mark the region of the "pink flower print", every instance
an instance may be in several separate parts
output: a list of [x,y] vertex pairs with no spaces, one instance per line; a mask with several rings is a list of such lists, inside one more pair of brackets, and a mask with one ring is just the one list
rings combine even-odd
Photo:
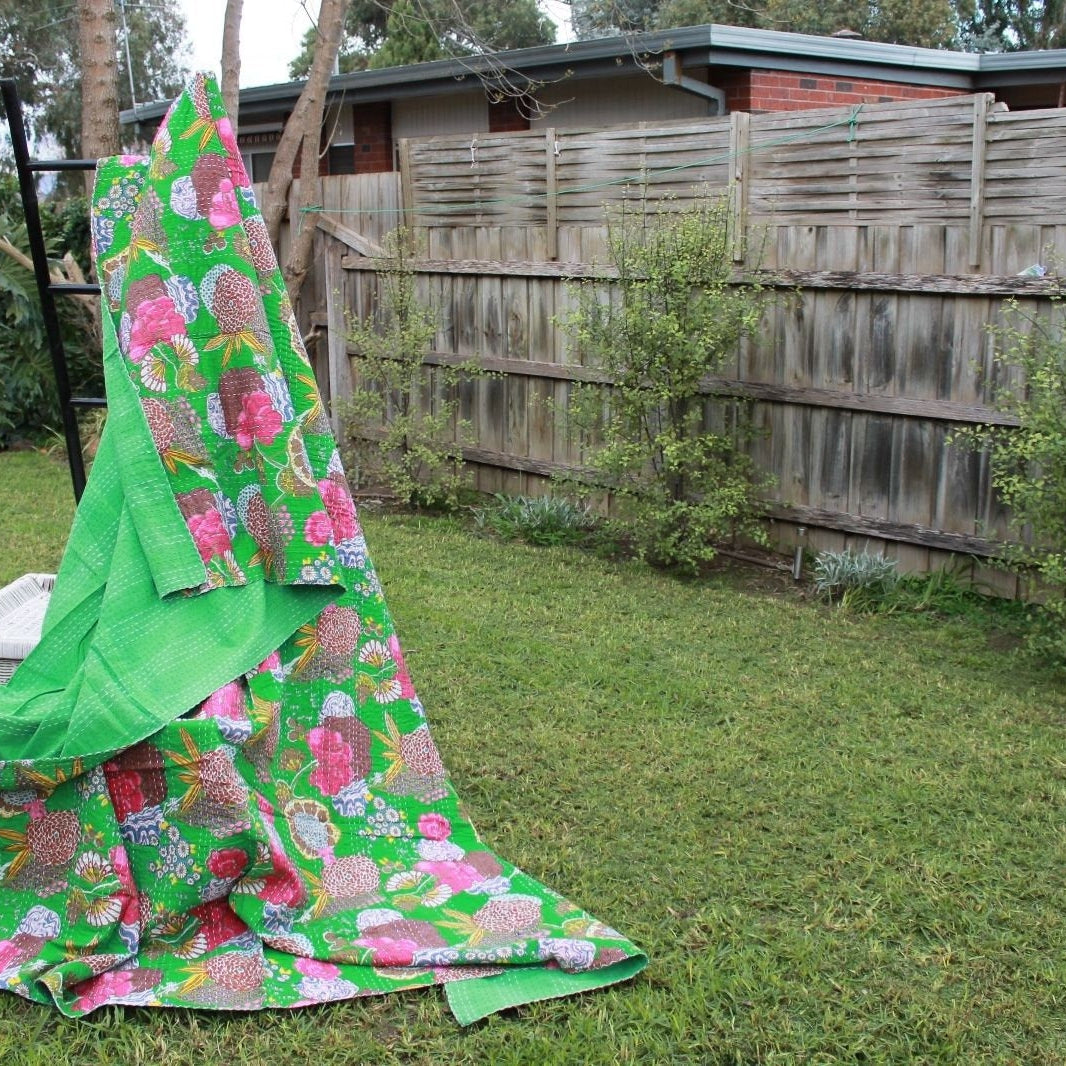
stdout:
[[406,667],[399,639],[394,633],[388,637],[387,642],[390,654],[398,667],[393,679],[400,684],[399,698],[410,699],[416,695],[415,690]]
[[431,840],[445,840],[451,832],[451,824],[447,817],[434,812],[422,814],[418,821],[418,831],[424,837]]
[[213,717],[234,718],[239,719],[243,717],[244,707],[244,696],[243,691],[239,683],[232,681],[218,688],[202,703],[197,717],[209,718]]
[[484,880],[484,876],[474,867],[462,862],[438,860],[422,860],[415,864],[415,869],[420,872],[428,873],[436,877],[441,883],[446,884],[455,892],[461,892]]
[[297,971],[305,976],[331,982],[341,976],[340,968],[330,963],[304,957],[298,957],[294,964]]
[[226,117],[216,120],[216,127],[219,138],[226,150],[227,156],[226,160],[231,176],[232,185],[238,187],[246,187],[250,184],[248,178],[230,120]]
[[120,824],[132,813],[140,812],[148,803],[142,791],[142,778],[140,773],[134,770],[123,770],[114,763],[110,762],[105,764],[108,787],[116,819]]
[[[285,853],[275,835],[271,832],[269,845],[273,870],[264,880],[263,886],[256,894],[257,898],[270,903],[289,906],[297,906],[304,902],[306,896],[302,879],[295,866]],[[261,802],[260,809],[269,825],[273,826],[273,817],[267,815]]]
[[20,954],[18,945],[13,940],[0,940],[0,971],[5,970],[17,960]]
[[208,217],[212,227],[219,231],[237,224],[241,218],[240,211],[234,191],[233,181],[224,178],[220,183],[218,191],[212,196]]
[[408,966],[412,963],[414,952],[418,950],[419,946],[415,941],[404,938],[393,938],[385,936],[371,937],[358,938],[354,943],[358,946],[370,949],[374,952],[373,965],[380,966]]
[[304,531],[305,539],[311,544],[317,547],[321,547],[330,542],[334,535],[334,527],[326,511],[319,510],[311,513],[305,524]]
[[206,564],[214,557],[232,551],[232,543],[221,516],[215,508],[204,512],[190,515],[186,521],[202,561]]
[[359,534],[360,530],[353,500],[346,486],[331,479],[323,479],[318,482],[318,488],[332,524],[337,541],[349,539]]
[[129,357],[132,362],[139,364],[155,344],[173,337],[188,335],[185,320],[176,309],[172,297],[165,295],[156,298],[143,301],[138,305],[130,336]]
[[339,759],[324,759],[318,763],[309,777],[310,783],[326,795],[335,796],[354,780],[354,772],[349,762]]
[[224,848],[212,852],[208,858],[207,865],[211,873],[216,877],[226,880],[236,880],[246,870],[248,859],[244,851],[238,848]]
[[354,780],[353,756],[352,749],[339,732],[323,727],[316,727],[308,732],[308,744],[317,764],[309,779],[311,784],[327,795],[334,796]]
[[247,932],[248,927],[232,909],[227,899],[222,898],[191,908],[190,913],[200,920],[200,931],[204,934],[209,951],[222,944],[228,942]]
[[327,760],[340,757],[351,758],[351,749],[339,732],[318,725],[307,733],[307,742],[313,756],[318,760]]
[[121,846],[113,846],[109,851],[109,860],[127,898],[122,910],[120,918],[121,924],[139,927],[140,909],[140,902],[136,885],[133,879],[126,850]]
[[258,665],[256,672],[258,673],[271,672],[275,670],[279,667],[281,662],[279,651],[274,651]]
[[125,848],[117,845],[109,849],[108,857],[114,871],[120,882],[124,891],[135,894],[136,887],[129,864],[128,856]]
[[74,1009],[79,1012],[88,1013],[106,1004],[116,998],[127,996],[132,992],[132,973],[127,970],[111,970],[81,982],[76,987],[79,996],[74,1005]]
[[256,443],[268,447],[282,431],[282,417],[273,407],[268,395],[261,391],[255,391],[242,397],[242,409],[237,421],[235,436],[239,447],[246,452]]

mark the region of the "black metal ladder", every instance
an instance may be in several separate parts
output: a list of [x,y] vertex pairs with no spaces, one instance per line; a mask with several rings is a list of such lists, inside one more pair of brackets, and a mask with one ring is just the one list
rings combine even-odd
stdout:
[[34,160],[30,156],[22,108],[15,80],[0,78],[0,89],[8,122],[35,277],[40,299],[56,384],[71,477],[76,501],[81,499],[86,479],[77,414],[79,408],[107,406],[105,398],[72,396],[66,357],[56,309],[55,294],[91,294],[101,292],[98,284],[52,282],[41,223],[35,175],[42,172],[83,171],[95,169],[96,159]]

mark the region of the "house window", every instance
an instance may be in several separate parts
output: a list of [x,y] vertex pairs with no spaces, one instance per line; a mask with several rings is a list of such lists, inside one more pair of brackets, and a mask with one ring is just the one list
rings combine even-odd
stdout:
[[268,181],[269,174],[275,155],[275,151],[247,151],[241,152],[246,171],[254,184]]
[[333,175],[352,174],[356,173],[355,158],[355,146],[351,143],[345,144],[331,144],[328,149],[328,174]]

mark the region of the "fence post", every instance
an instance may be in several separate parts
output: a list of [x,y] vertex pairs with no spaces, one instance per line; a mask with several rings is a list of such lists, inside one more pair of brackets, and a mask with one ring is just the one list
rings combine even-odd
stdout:
[[398,153],[400,180],[400,205],[404,226],[410,229],[415,226],[413,190],[410,153],[410,142],[406,137],[399,140]]
[[971,267],[980,267],[981,257],[985,180],[985,167],[987,147],[987,122],[991,94],[984,93],[974,96],[969,237],[969,263]]
[[325,291],[327,318],[327,341],[330,418],[335,436],[340,440],[342,429],[338,406],[340,402],[350,397],[352,390],[352,379],[351,366],[347,352],[345,275],[340,262],[341,255],[339,243],[328,238],[325,259]]
[[750,164],[750,113],[735,111],[730,115],[730,185],[732,240],[732,257],[734,262],[742,263],[745,257],[748,216]]
[[558,260],[558,218],[556,156],[558,149],[555,128],[548,128],[545,132],[546,174],[546,234],[547,254],[548,260]]

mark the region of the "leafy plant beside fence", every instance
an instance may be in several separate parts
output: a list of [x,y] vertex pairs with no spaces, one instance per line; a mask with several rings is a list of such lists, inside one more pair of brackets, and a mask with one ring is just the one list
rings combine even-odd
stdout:
[[475,363],[431,369],[423,363],[437,329],[437,312],[418,297],[414,264],[416,249],[412,232],[402,227],[385,236],[386,257],[379,272],[373,313],[364,320],[349,319],[348,339],[356,351],[352,394],[339,402],[347,464],[354,488],[385,488],[409,506],[454,507],[467,480],[463,467],[462,444],[470,435],[468,423],[458,417],[458,385],[463,378],[479,372]]
[[678,211],[665,203],[649,218],[643,205],[616,218],[609,233],[610,256],[619,276],[608,289],[595,280],[576,283],[577,308],[564,323],[581,360],[605,370],[611,383],[575,386],[567,414],[585,441],[584,468],[570,479],[584,496],[610,492],[613,501],[612,524],[632,542],[638,554],[651,562],[692,571],[714,558],[719,543],[741,534],[756,541],[764,541],[759,495],[769,484],[757,471],[746,447],[753,433],[749,404],[715,394],[706,383],[737,355],[739,341],[757,331],[762,315],[763,291],[757,283],[736,284],[732,273],[732,219],[724,200],[709,200]]
[[990,328],[996,341],[994,361],[998,384],[994,389],[997,406],[1017,417],[1018,425],[980,426],[961,430],[955,437],[973,448],[988,448],[992,485],[1009,511],[1016,538],[1003,546],[1002,562],[1029,579],[1038,602],[1028,640],[1031,650],[1041,657],[1066,666],[1066,397],[1066,309],[1057,297],[1048,315],[1040,316],[1022,311],[1015,301],[1007,302],[1004,323]]

